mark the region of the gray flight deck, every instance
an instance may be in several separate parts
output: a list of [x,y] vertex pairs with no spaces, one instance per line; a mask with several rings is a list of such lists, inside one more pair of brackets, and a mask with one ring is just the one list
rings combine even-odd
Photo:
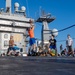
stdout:
[[75,57],[35,57],[37,56],[29,57],[13,57],[9,56],[7,57],[0,57],[0,75],[75,75]]

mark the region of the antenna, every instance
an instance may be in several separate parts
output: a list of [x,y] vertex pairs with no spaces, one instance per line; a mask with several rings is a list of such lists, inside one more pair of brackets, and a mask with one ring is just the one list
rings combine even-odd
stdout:
[[28,18],[30,14],[29,10],[28,1],[29,0],[26,0],[27,8],[28,14]]
[[26,7],[24,6],[22,6],[21,9],[22,12],[25,12],[26,11]]
[[21,7],[21,10],[17,9],[19,8],[19,3],[16,2],[14,5],[15,11],[15,13],[20,13],[18,14],[22,13],[25,17],[26,15],[25,10],[26,12],[26,7],[24,6]]
[[20,4],[16,2],[14,5],[15,11],[16,12],[20,11],[18,10],[19,6],[19,5]]
[[41,14],[43,18],[46,14],[44,10],[41,10]]
[[49,18],[51,17],[51,13],[46,14],[44,10],[41,10],[42,17]]
[[39,16],[42,16],[42,7],[40,5],[39,10]]

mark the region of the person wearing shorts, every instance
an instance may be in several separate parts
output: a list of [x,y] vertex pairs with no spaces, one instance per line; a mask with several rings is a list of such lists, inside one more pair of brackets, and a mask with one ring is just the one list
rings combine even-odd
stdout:
[[7,50],[7,55],[11,55],[12,51],[13,53],[14,47],[13,48],[14,44],[13,36],[10,36],[9,45],[8,52]]
[[56,50],[56,39],[54,39],[54,35],[52,35],[50,40],[49,41],[49,53],[50,53],[52,49]]
[[34,52],[36,49],[35,41],[34,32],[34,25],[31,24],[33,23],[30,19],[30,23],[31,27],[29,28],[28,29],[28,33],[30,38],[29,42],[31,50],[32,48]]

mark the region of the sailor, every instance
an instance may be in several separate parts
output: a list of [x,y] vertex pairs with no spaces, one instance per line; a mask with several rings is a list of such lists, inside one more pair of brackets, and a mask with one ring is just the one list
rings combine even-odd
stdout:
[[33,21],[31,19],[30,22],[31,27],[29,28],[28,29],[28,33],[30,38],[29,42],[30,46],[30,49],[32,50],[32,54],[34,52],[35,54],[36,50],[36,47],[34,34],[34,28]]
[[51,39],[49,41],[49,53],[53,52],[54,56],[55,54],[56,50],[55,52],[56,48],[56,39],[54,39],[54,35],[51,35]]
[[14,44],[13,36],[10,36],[9,45],[8,52],[7,50],[7,55],[11,55],[12,51],[13,53],[14,47],[13,48]]
[[73,55],[74,56],[72,47],[73,43],[73,39],[71,38],[69,34],[67,35],[66,46],[68,50],[68,55]]

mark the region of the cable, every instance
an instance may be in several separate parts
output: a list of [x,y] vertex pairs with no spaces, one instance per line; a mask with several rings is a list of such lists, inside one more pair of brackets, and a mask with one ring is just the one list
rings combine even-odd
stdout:
[[[59,32],[60,32],[71,28],[75,26],[75,24],[73,25],[60,30],[54,32],[52,33]],[[52,31],[50,30],[43,30],[46,31]],[[49,33],[44,33],[47,34],[51,34]]]
[[61,41],[56,41],[58,42],[62,42],[67,40],[59,40]]
[[[61,41],[56,41],[58,42],[62,42],[67,40],[59,40]],[[75,39],[75,38],[71,38],[74,39]]]
[[59,32],[69,29],[75,26],[75,24],[73,25],[63,29],[57,31]]

